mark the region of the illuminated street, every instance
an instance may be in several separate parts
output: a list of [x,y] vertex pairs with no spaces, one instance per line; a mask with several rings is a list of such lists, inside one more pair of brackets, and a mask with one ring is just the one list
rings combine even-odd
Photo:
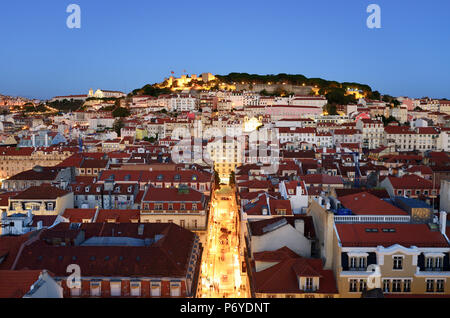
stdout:
[[228,187],[214,193],[212,200],[207,241],[202,261],[201,269],[200,284],[198,293],[198,297],[207,298],[243,298],[250,297],[250,294],[247,279],[241,274],[241,265],[243,260],[240,255],[239,249],[238,216],[238,210],[236,204],[235,193]]

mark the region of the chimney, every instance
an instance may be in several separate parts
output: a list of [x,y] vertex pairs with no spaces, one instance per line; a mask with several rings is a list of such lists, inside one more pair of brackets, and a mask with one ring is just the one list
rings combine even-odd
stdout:
[[447,214],[445,211],[441,211],[440,214],[440,228],[441,234],[445,235],[446,232]]
[[295,229],[303,235],[304,235],[305,230],[305,226],[304,221],[303,219],[298,219],[296,220],[295,221]]
[[138,227],[138,235],[141,236],[144,234],[144,224],[140,224]]

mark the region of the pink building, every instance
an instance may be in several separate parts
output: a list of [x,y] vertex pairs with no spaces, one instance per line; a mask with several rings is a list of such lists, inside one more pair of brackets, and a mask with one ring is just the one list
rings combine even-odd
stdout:
[[274,105],[266,108],[266,113],[272,117],[272,120],[277,120],[293,118],[299,118],[306,117],[314,115],[321,115],[323,111],[321,107],[308,106],[292,105]]

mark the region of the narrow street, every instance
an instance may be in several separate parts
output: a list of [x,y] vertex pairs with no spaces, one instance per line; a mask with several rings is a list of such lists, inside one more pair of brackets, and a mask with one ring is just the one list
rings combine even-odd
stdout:
[[246,276],[241,273],[243,259],[240,255],[239,240],[239,225],[238,210],[234,191],[229,187],[222,187],[222,189],[215,192],[212,199],[208,231],[204,253],[201,266],[200,283],[198,293],[198,298],[246,298],[250,297],[250,292]]

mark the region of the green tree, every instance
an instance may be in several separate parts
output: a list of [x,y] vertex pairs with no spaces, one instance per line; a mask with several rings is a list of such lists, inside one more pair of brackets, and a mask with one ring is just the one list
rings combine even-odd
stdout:
[[337,111],[337,107],[336,104],[329,104],[329,103],[323,107],[323,110],[327,112],[329,116],[330,115],[338,115]]
[[230,175],[230,180],[229,184],[232,186],[234,186],[236,182],[235,179],[235,173],[233,170]]
[[219,174],[215,169],[214,171],[214,178],[215,188],[218,189],[220,188],[220,178]]
[[130,116],[131,113],[130,112],[127,108],[119,107],[114,110],[112,114],[114,118],[115,117],[126,117]]
[[368,98],[374,100],[380,100],[381,98],[380,92],[376,91],[374,91],[368,94]]
[[121,136],[121,130],[124,126],[124,124],[122,118],[118,118],[118,120],[117,118],[113,125],[113,129],[117,134],[120,138]]

